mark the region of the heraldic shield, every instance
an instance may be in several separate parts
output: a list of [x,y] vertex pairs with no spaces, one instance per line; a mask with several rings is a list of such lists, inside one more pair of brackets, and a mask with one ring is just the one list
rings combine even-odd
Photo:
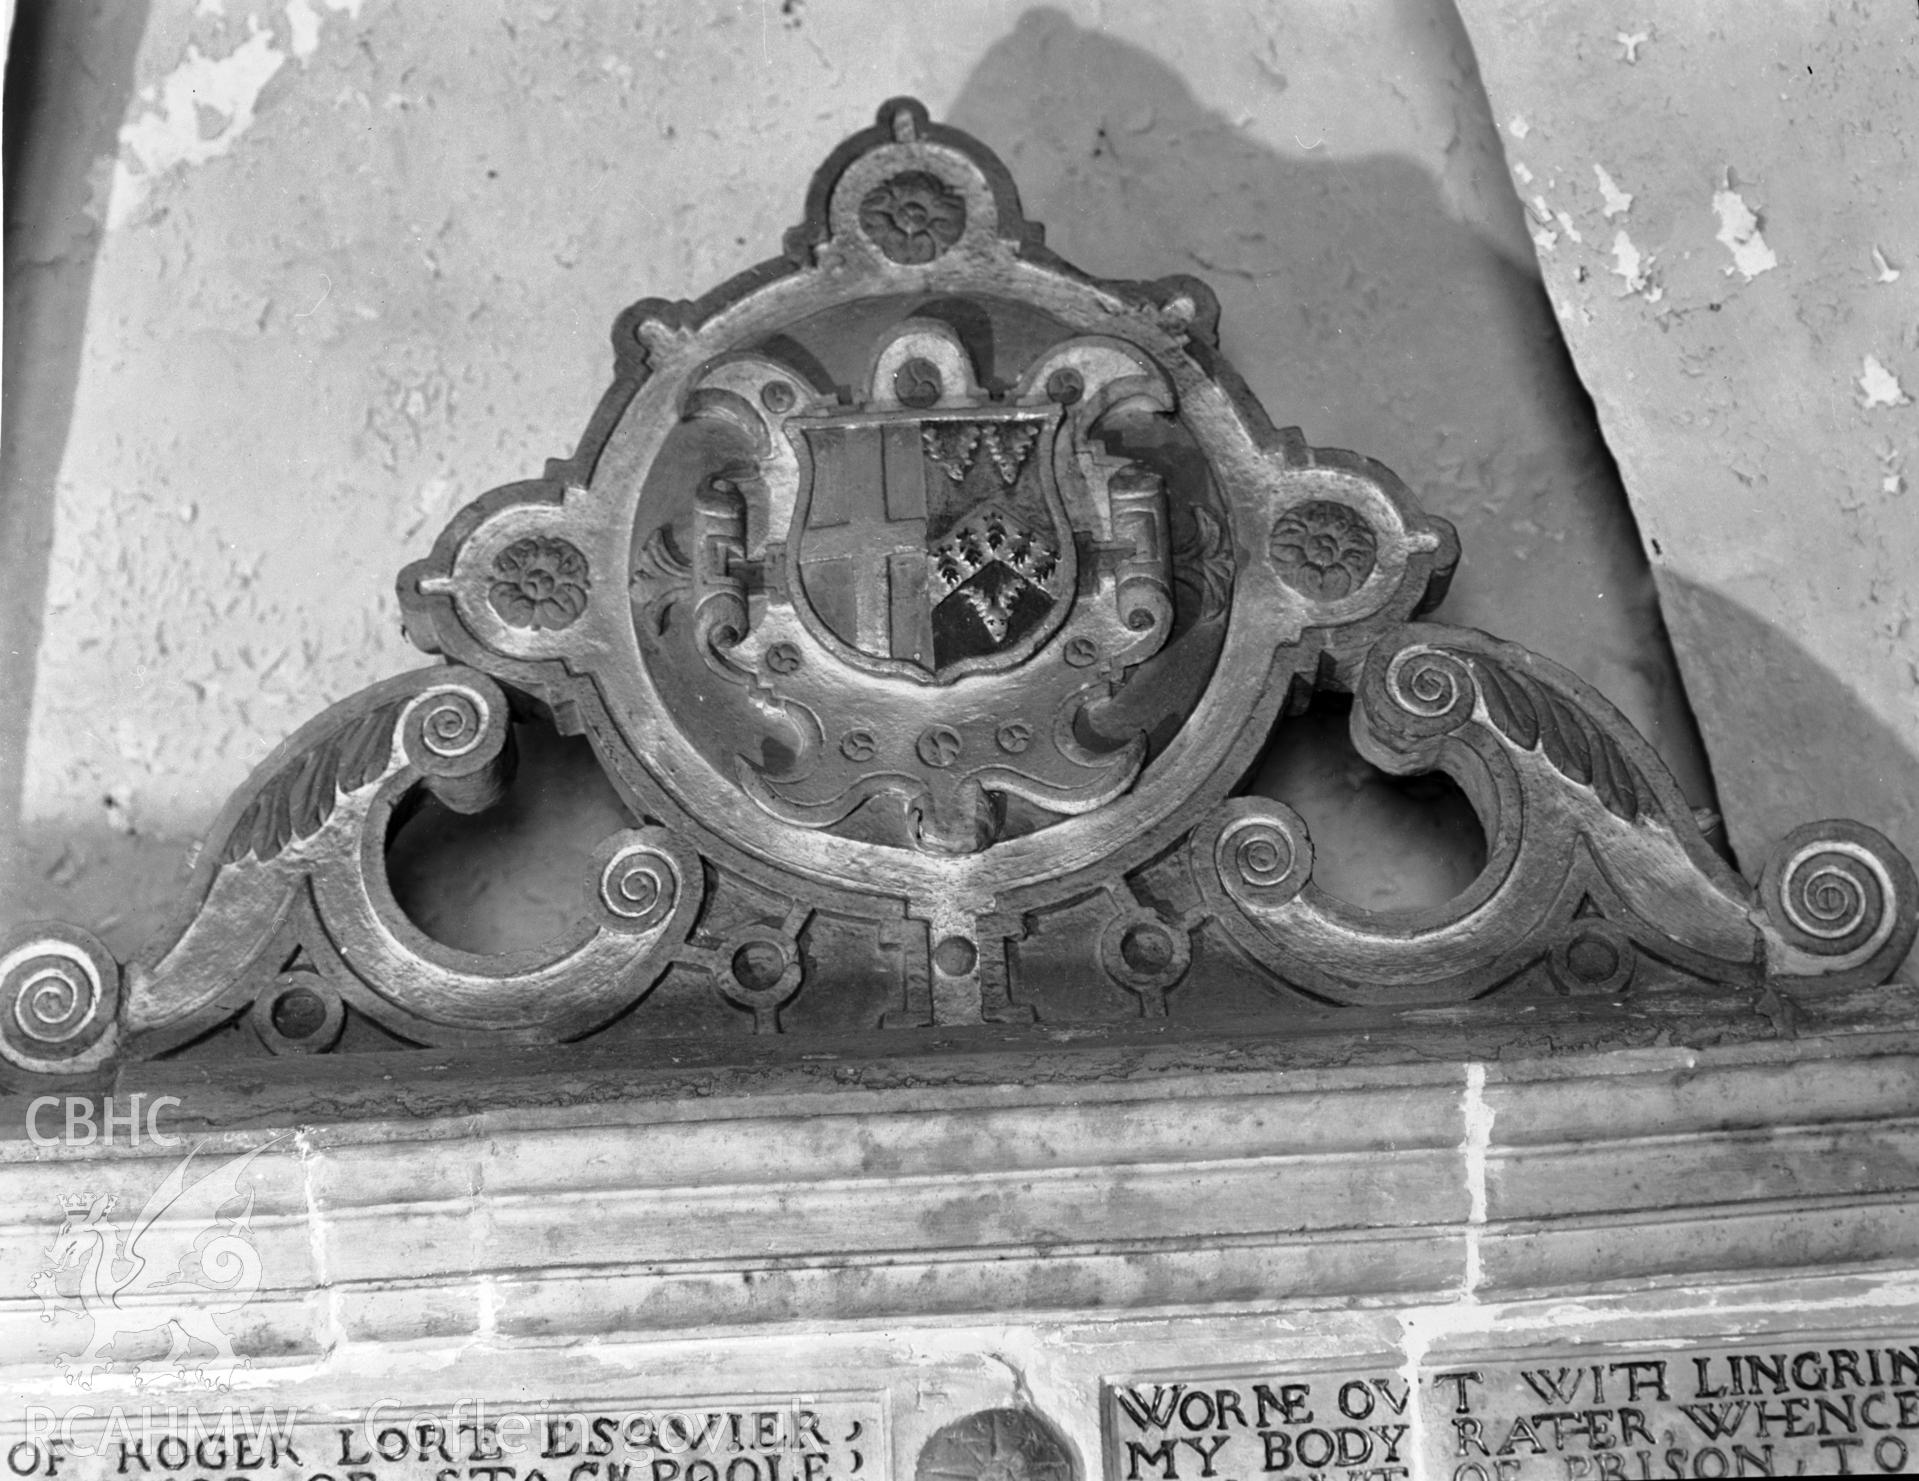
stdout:
[[1070,606],[1076,572],[1074,533],[1055,480],[1054,455],[1062,408],[1054,401],[1029,395],[996,405],[980,390],[966,352],[942,325],[924,323],[895,336],[876,364],[874,394],[868,407],[854,413],[792,418],[785,429],[803,453],[795,522],[794,601],[847,649],[847,660],[872,671],[940,682],[1015,665],[1056,631]]
[[[688,400],[688,416],[750,421],[758,467],[710,482],[699,501],[711,524],[700,548],[730,552],[738,531],[765,528],[765,548],[783,553],[762,603],[742,592],[702,639],[713,670],[752,688],[764,716],[778,720],[791,761],[778,768],[741,754],[737,774],[743,790],[772,818],[805,828],[831,828],[877,797],[902,802],[910,846],[932,853],[975,853],[1002,835],[1009,795],[1056,817],[1088,811],[1119,795],[1137,775],[1147,748],[1138,724],[1116,732],[1093,717],[1124,675],[1165,646],[1173,619],[1166,491],[1157,473],[1104,452],[1091,430],[1117,408],[1163,410],[1172,394],[1153,362],[1125,342],[1089,336],[1052,345],[1002,394],[987,391],[958,332],[941,320],[908,317],[881,335],[852,406],[772,358],[740,357],[714,367]],[[731,571],[709,555],[707,580],[718,596]]]
[[[1052,446],[1058,417],[984,406],[938,417],[914,413],[808,419],[791,428],[806,444],[812,475],[802,493],[795,598],[807,601],[828,630],[863,656],[917,663],[941,680],[1015,661],[1058,625],[1070,595],[1072,533],[1052,479]],[[938,395],[930,367],[914,367],[912,385]]]

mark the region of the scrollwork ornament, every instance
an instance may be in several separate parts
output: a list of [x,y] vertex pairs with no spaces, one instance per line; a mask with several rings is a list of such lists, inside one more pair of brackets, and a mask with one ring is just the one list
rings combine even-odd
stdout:
[[1298,894],[1311,876],[1314,858],[1312,845],[1303,820],[1289,806],[1262,799],[1243,799],[1226,805],[1227,818],[1212,849],[1214,865],[1222,882],[1232,894],[1269,906],[1278,905]]
[[596,879],[599,902],[619,929],[638,931],[651,929],[672,912],[680,892],[679,870],[670,856],[650,843],[638,842],[618,846],[602,866]]
[[1423,645],[1413,645],[1396,654],[1387,669],[1385,689],[1398,712],[1399,727],[1419,735],[1438,735],[1456,729],[1472,717],[1478,693],[1471,672],[1457,656]]
[[429,758],[442,762],[459,760],[478,749],[485,735],[489,716],[486,702],[473,690],[458,686],[449,686],[428,692],[410,710],[406,721],[409,746],[417,765],[430,766]]
[[505,698],[490,682],[478,681],[471,683],[446,682],[429,688],[403,709],[398,727],[407,759],[431,780],[442,802],[469,813],[493,804],[504,791],[512,759]]
[[[1763,920],[1778,940],[1774,955],[1796,954],[1817,963],[1832,973],[1862,970],[1875,961],[1894,966],[1912,943],[1915,882],[1911,866],[1879,832],[1858,823],[1830,821],[1794,829],[1775,849],[1762,874],[1758,891]],[[1786,960],[1768,964],[1776,969],[1793,965]]]
[[120,969],[111,954],[90,934],[63,925],[25,928],[8,939],[0,953],[0,1054],[22,1068],[54,1073],[85,1068],[100,1060],[110,1048],[120,989]]
[[1784,918],[1801,934],[1828,949],[1843,950],[1851,942],[1868,935],[1885,910],[1887,883],[1876,861],[1859,849],[1814,846],[1800,851],[1785,865],[1780,893]]

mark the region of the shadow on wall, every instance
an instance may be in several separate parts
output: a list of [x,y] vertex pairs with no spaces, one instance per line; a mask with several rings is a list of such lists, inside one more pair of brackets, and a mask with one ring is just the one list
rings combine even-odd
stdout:
[[[1713,786],[1620,479],[1529,256],[1520,262],[1454,213],[1441,180],[1410,158],[1277,153],[1193,96],[1181,75],[1152,55],[1041,7],[984,54],[947,120],[982,137],[1007,158],[1030,216],[1047,224],[1049,245],[1091,272],[1144,277],[1196,270],[1221,297],[1224,348],[1278,423],[1299,422],[1313,443],[1356,448],[1393,466],[1427,507],[1459,525],[1466,555],[1440,618],[1522,641],[1593,681],[1647,733],[1695,805],[1713,803]],[[1483,862],[1483,838],[1450,797],[1424,818],[1373,769],[1287,755],[1261,781],[1308,816],[1324,867],[1348,896],[1374,908],[1415,907],[1452,896]],[[1474,191],[1502,236],[1523,244],[1525,229],[1465,32],[1447,0],[1402,0],[1398,22],[1422,43],[1402,65],[1445,70],[1454,95],[1454,156],[1467,159]],[[1397,825],[1394,848],[1375,835],[1388,815]]]
[[[0,691],[8,700],[0,709],[0,849],[8,848],[17,832],[22,773],[54,523],[54,492],[69,430],[101,227],[93,216],[97,161],[114,157],[150,0],[21,0],[15,15],[5,76],[5,344],[0,389],[5,415],[0,467]],[[0,883],[6,880],[8,860],[0,857]]]

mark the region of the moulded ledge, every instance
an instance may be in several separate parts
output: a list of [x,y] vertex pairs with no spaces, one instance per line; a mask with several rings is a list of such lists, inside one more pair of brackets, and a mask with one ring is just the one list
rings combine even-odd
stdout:
[[1322,1239],[1189,1240],[1175,1248],[977,1250],[938,1260],[902,1258],[850,1263],[766,1264],[746,1268],[598,1274],[589,1282],[550,1276],[499,1282],[495,1289],[497,1332],[510,1337],[547,1338],[628,1332],[719,1331],[774,1323],[843,1324],[927,1324],[967,1320],[1070,1318],[1373,1304],[1421,1305],[1446,1299],[1457,1290],[1465,1265],[1465,1242],[1459,1231],[1416,1230]]
[[1828,1273],[1919,1265],[1919,1205],[1904,1192],[1865,1198],[1847,1195],[1746,1205],[1702,1202],[1656,1214],[1638,1210],[1605,1218],[1575,1216],[1561,1220],[1530,1220],[1485,1230],[1479,1241],[1482,1278],[1476,1289],[1484,1296],[1519,1297],[1665,1283],[1711,1284],[1717,1281],[1773,1277],[1790,1282]]

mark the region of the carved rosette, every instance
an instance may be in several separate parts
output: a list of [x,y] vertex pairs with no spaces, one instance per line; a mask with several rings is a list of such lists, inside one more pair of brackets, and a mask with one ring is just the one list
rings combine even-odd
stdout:
[[488,602],[504,623],[520,629],[563,629],[575,623],[586,609],[590,580],[586,559],[576,547],[564,539],[534,536],[514,541],[496,554],[492,563],[497,579],[488,587]]
[[864,194],[859,206],[859,223],[866,236],[894,263],[923,264],[934,260],[958,242],[964,230],[967,214],[964,198],[934,174],[923,170],[907,170],[886,179]]
[[1361,588],[1378,565],[1378,542],[1366,518],[1348,505],[1315,499],[1301,502],[1285,512],[1275,524],[1271,539],[1272,560],[1282,582],[1312,600],[1338,600]]
[[[1918,891],[1909,864],[1871,828],[1827,822],[1790,835],[1753,886],[1712,852],[1658,756],[1600,696],[1540,657],[1482,634],[1420,621],[1444,596],[1459,542],[1386,467],[1273,428],[1220,357],[1215,300],[1197,281],[1100,282],[1047,252],[1003,165],[978,142],[897,99],[824,163],[782,255],[692,303],[641,302],[618,322],[616,378],[573,458],[474,500],[399,581],[408,634],[444,664],[386,681],[320,715],[263,762],[214,823],[182,921],[123,968],[85,932],[28,926],[0,949],[0,1060],[16,1075],[88,1074],[123,1054],[164,1054],[242,1015],[266,1053],[312,1055],[344,1043],[356,1015],[418,1045],[568,1042],[614,1022],[644,1038],[646,999],[670,973],[761,1034],[807,1017],[855,1029],[816,997],[891,982],[864,1010],[864,1026],[1030,1021],[1046,992],[1154,1018],[1179,1013],[1228,962],[1311,1007],[1457,1004],[1510,988],[1611,1002],[1673,982],[1743,991],[1880,983],[1912,944]],[[393,902],[383,858],[396,821],[425,793],[468,813],[498,802],[514,765],[514,719],[586,735],[634,819],[595,851],[572,926],[543,946],[493,958],[425,937]],[[1354,744],[1388,773],[1452,775],[1485,827],[1487,864],[1456,900],[1409,916],[1375,916],[1321,890],[1307,826],[1290,807],[1243,791],[1275,727],[1319,688],[1351,694]],[[942,1475],[1070,1474],[1031,1415],[998,1410],[941,1439]]]

